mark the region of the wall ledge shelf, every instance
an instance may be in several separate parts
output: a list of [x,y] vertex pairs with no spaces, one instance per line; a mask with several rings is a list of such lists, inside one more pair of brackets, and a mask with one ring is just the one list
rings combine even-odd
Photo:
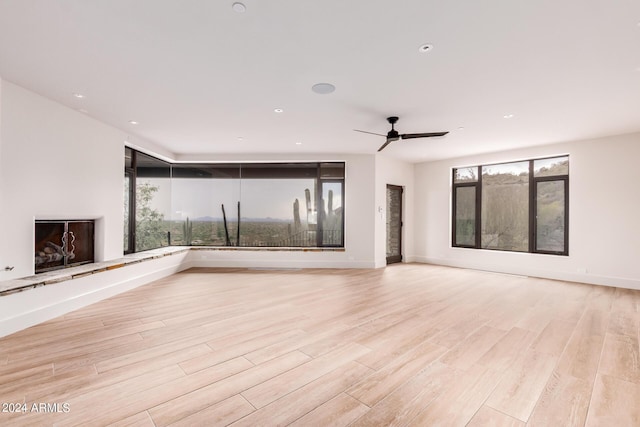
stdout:
[[191,251],[247,251],[280,252],[284,251],[293,252],[345,252],[345,248],[341,247],[310,248],[306,247],[223,247],[209,246],[188,247],[182,246],[172,246],[130,254],[108,261],[94,263],[41,273],[34,275],[0,282],[0,297],[9,295],[48,285],[67,281],[136,264],[155,259]]
[[48,285],[76,279],[90,275],[128,266],[146,261],[189,251],[189,247],[167,247],[126,255],[120,258],[102,262],[91,263],[79,266],[46,272],[41,273],[34,275],[0,282],[0,297]]

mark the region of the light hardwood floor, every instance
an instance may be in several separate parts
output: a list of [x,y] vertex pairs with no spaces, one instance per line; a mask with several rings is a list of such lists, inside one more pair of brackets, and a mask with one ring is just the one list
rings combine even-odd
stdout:
[[[417,264],[399,264],[376,270],[294,270],[192,269],[139,288],[0,340],[0,402],[26,404],[26,413],[0,413],[0,425],[56,425],[181,426],[206,425],[385,426],[390,425],[441,426],[640,426],[640,291],[636,291]],[[57,413],[31,411],[34,403],[60,404]]]

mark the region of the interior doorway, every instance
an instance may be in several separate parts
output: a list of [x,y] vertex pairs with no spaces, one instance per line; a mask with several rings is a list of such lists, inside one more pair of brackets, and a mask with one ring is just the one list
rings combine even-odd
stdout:
[[402,262],[402,228],[403,224],[402,220],[403,190],[401,186],[387,184],[386,199],[387,203],[386,212],[386,256],[387,264]]

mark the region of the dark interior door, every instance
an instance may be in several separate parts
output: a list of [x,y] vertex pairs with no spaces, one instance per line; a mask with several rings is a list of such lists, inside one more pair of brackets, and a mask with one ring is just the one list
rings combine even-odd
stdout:
[[387,203],[386,214],[386,254],[387,264],[402,262],[402,212],[403,190],[401,186],[391,185],[387,185],[387,190],[386,197]]

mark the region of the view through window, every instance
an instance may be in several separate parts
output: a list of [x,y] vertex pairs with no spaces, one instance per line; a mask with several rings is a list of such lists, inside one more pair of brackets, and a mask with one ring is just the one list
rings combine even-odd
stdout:
[[453,169],[452,246],[460,247],[568,255],[568,199],[569,159],[567,155],[558,157]]
[[[344,241],[344,162],[318,163],[171,164],[128,148],[131,152],[130,168],[125,167],[125,249],[128,242],[135,241],[135,252],[170,245],[196,246],[201,245],[255,247],[344,247]],[[136,227],[126,226],[132,220]]]

